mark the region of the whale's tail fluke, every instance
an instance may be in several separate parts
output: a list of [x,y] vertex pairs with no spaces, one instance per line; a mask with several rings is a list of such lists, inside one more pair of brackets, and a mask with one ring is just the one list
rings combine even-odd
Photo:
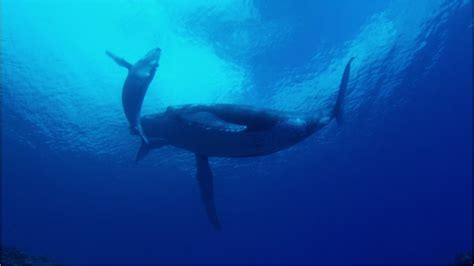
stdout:
[[137,162],[143,159],[150,151],[150,145],[143,140],[145,139],[141,139],[141,145],[136,155],[135,161]]
[[351,63],[355,58],[356,57],[352,57],[347,63],[340,83],[338,95],[336,103],[332,112],[332,117],[330,118],[336,118],[336,120],[340,125],[343,121],[343,116],[342,118],[343,108],[343,104],[346,93],[349,80],[350,72],[350,67]]
[[165,140],[161,139],[153,139],[152,141],[148,142],[146,142],[142,137],[141,141],[141,145],[136,155],[135,161],[137,162],[143,159],[150,151],[150,150],[159,148],[164,146],[168,144]]
[[147,145],[148,144],[150,143],[147,137],[144,133],[140,123],[139,121],[136,127],[135,127],[137,132],[140,137],[143,143],[144,141]]

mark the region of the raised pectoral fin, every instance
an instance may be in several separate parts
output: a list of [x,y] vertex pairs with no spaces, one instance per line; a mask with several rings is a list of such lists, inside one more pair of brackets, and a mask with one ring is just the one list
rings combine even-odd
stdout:
[[345,97],[348,85],[350,73],[351,63],[355,58],[356,57],[352,57],[347,63],[340,83],[339,90],[336,103],[334,107],[332,116],[336,118],[336,120],[340,125],[343,121],[343,116],[342,118],[344,97]]
[[208,161],[208,157],[196,154],[195,156],[196,160],[197,174],[197,178],[199,185],[202,200],[204,204],[209,220],[215,229],[220,229],[221,227],[216,211],[214,200],[213,179],[213,175]]
[[128,69],[129,71],[132,68],[132,64],[128,62],[124,59],[117,56],[109,51],[106,51],[106,54],[111,58],[119,65]]

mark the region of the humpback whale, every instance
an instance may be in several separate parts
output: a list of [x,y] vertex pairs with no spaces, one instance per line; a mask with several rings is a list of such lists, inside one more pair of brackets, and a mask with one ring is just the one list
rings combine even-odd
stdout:
[[197,177],[202,198],[209,220],[215,229],[220,229],[221,225],[218,218],[214,201],[213,174],[207,158],[212,157],[249,157],[266,155],[280,151],[302,141],[328,124],[335,118],[337,122],[342,122],[342,111],[344,97],[348,86],[351,62],[355,58],[351,58],[346,65],[340,84],[337,100],[332,110],[326,113],[308,114],[301,114],[234,104],[216,104],[210,105],[192,104],[177,106],[169,106],[164,112],[142,116],[141,121],[142,130],[150,142],[143,141],[136,157],[137,161],[141,159],[152,149],[156,149],[166,145],[170,145],[187,150],[195,154]]
[[114,60],[118,65],[128,69],[128,74],[125,80],[122,91],[122,103],[125,115],[130,125],[130,133],[134,135],[139,135],[145,143],[148,143],[148,139],[143,133],[140,123],[140,113],[144,97],[145,97],[147,89],[153,79],[158,66],[161,53],[161,48],[154,48],[148,52],[145,56],[134,64],[129,63],[124,59],[106,50],[106,54]]

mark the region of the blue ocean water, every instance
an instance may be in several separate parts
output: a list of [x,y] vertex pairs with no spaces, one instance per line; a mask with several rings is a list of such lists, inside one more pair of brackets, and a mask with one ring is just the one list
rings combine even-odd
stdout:
[[[71,1],[43,0],[3,0],[1,6],[2,142],[2,244],[49,257],[60,263],[368,263],[450,263],[458,253],[472,251],[472,29],[472,0],[393,0],[325,1],[303,0],[254,1],[212,0],[193,1],[181,0],[138,1],[130,0]],[[325,110],[333,106],[345,62],[354,55],[348,94],[345,101],[343,125],[331,124],[307,140],[288,149],[269,156],[243,159],[210,158],[215,178],[215,199],[223,230],[217,232],[209,225],[198,192],[193,154],[171,147],[155,150],[139,164],[133,162],[141,140],[130,134],[121,103],[121,88],[127,71],[116,66],[103,52],[109,50],[131,61],[139,59],[150,49],[159,46],[162,50],[160,66],[145,98],[142,114],[158,112],[170,105],[193,103],[235,103],[303,112]]]

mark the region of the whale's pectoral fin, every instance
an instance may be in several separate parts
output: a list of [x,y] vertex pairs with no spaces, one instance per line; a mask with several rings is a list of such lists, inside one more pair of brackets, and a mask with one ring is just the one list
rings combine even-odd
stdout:
[[336,103],[333,110],[332,117],[335,117],[337,122],[340,124],[343,122],[343,116],[342,118],[343,108],[343,104],[347,89],[349,80],[351,63],[355,58],[356,57],[352,57],[347,63],[340,83],[339,90]]
[[106,54],[114,60],[117,64],[126,68],[129,70],[132,68],[132,64],[126,61],[126,60],[115,55],[109,51],[106,51]]
[[221,227],[216,211],[214,200],[213,181],[213,175],[208,161],[208,157],[196,154],[195,154],[197,170],[197,177],[201,194],[201,197],[205,207],[209,220],[215,229],[219,230]]
[[161,139],[153,139],[149,142],[145,142],[145,141],[142,137],[141,141],[141,145],[138,152],[137,153],[135,162],[136,161],[137,162],[144,158],[150,151],[151,149],[155,149],[159,148],[168,144],[165,140]]
[[248,128],[244,125],[242,125],[231,123],[222,119],[210,112],[203,111],[199,112],[192,113],[184,114],[179,117],[189,123],[205,128],[222,131],[231,132],[241,132],[246,130]]

